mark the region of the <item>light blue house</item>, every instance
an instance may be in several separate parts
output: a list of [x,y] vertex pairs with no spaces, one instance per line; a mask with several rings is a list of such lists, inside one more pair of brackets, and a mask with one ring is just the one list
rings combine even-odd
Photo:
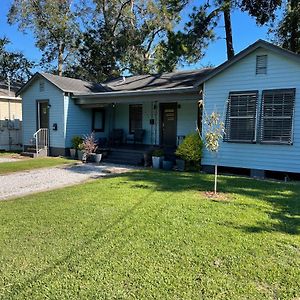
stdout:
[[[264,41],[260,40],[238,54],[231,60],[226,62],[215,69],[197,83],[199,87],[203,86],[203,96],[206,113],[216,110],[223,114],[226,127],[226,134],[220,148],[217,161],[220,166],[236,168],[244,168],[250,170],[252,175],[264,176],[265,171],[293,172],[300,173],[300,56]],[[216,158],[205,151],[202,162],[203,166],[212,166]]]
[[[204,69],[195,71],[184,71],[158,75],[144,75],[119,78],[102,84],[95,84],[79,80],[43,73],[36,73],[22,88],[18,93],[22,95],[23,103],[23,141],[25,150],[32,147],[33,140],[39,138],[43,140],[49,140],[49,155],[68,155],[71,144],[72,137],[86,135],[93,131],[103,144],[102,146],[109,149],[115,161],[120,157],[120,151],[131,151],[130,155],[126,154],[126,162],[139,162],[143,156],[144,151],[153,145],[158,145],[170,150],[174,150],[179,142],[188,134],[195,131],[201,119],[201,115],[198,105],[200,88],[194,86],[196,82],[209,73],[212,69]],[[43,136],[38,136],[38,131]],[[43,133],[46,129],[47,133]]]
[[[38,73],[19,91],[23,99],[23,139],[24,147],[30,147],[34,135],[40,128],[47,128],[49,136],[49,149],[51,155],[67,155],[70,147],[72,136],[87,134],[93,131],[114,151],[125,151],[126,147],[137,151],[131,153],[132,160],[136,156],[140,160],[144,150],[141,146],[159,145],[167,149],[174,149],[187,134],[195,131],[197,126],[205,131],[205,123],[202,127],[202,113],[198,104],[199,100],[204,100],[206,114],[216,110],[222,114],[226,125],[226,132],[218,156],[218,164],[224,167],[249,169],[253,175],[264,175],[265,171],[295,172],[300,173],[300,80],[300,59],[298,55],[266,42],[261,39],[217,68],[177,72],[159,75],[147,75],[126,77],[100,84],[95,84],[79,80]],[[207,169],[214,165],[215,158],[205,150],[202,165]],[[138,143],[132,145],[136,132],[140,132]],[[117,135],[117,146],[112,146],[109,142]]]

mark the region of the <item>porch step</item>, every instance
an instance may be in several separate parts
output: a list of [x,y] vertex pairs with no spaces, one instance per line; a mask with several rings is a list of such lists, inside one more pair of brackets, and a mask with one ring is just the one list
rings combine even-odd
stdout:
[[130,150],[121,149],[119,150],[113,150],[109,152],[107,157],[103,161],[118,164],[138,165],[142,165],[143,163],[143,152]]
[[34,152],[24,151],[26,152],[21,152],[21,154],[19,155],[24,156],[34,158],[36,157],[36,153]]

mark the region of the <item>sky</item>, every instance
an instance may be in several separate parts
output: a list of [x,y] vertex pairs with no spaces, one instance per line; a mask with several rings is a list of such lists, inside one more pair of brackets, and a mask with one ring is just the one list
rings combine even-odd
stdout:
[[[25,54],[25,56],[33,60],[39,60],[41,57],[41,52],[35,47],[34,38],[30,32],[26,34],[19,31],[17,26],[10,26],[7,22],[7,14],[12,1],[10,0],[0,0],[0,37],[7,36],[12,42],[7,49],[21,51]],[[237,53],[245,48],[259,39],[264,39],[268,40],[268,27],[258,27],[255,22],[255,20],[244,13],[235,10],[232,14],[232,20],[233,40],[235,53]],[[222,22],[221,22],[216,30],[217,34],[220,38],[216,41],[210,44],[210,45],[206,51],[205,57],[197,64],[181,66],[180,69],[192,69],[201,68],[201,66],[210,65],[216,66],[222,63],[226,60],[226,49],[224,28]],[[182,18],[182,22],[187,21],[188,14],[192,7],[201,0],[192,0],[187,8],[184,12]]]

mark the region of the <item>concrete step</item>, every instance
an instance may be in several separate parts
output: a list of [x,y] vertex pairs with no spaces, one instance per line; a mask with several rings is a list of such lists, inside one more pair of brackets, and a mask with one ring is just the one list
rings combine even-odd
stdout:
[[35,152],[31,152],[25,151],[26,152],[21,152],[21,154],[19,155],[24,156],[34,158],[36,157],[36,153]]

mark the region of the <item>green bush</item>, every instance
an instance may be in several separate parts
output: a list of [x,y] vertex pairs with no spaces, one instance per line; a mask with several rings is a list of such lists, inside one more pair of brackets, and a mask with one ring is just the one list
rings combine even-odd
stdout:
[[191,134],[187,135],[183,141],[178,147],[175,153],[178,157],[184,160],[189,164],[195,166],[199,165],[200,159],[201,161],[202,155],[203,143],[198,134],[199,133],[193,133],[195,134]]
[[160,157],[164,156],[164,151],[161,149],[155,149],[154,151],[153,149],[152,156],[156,157]]
[[79,145],[83,143],[83,138],[79,136],[74,136],[71,141],[72,142],[72,146],[73,148],[78,150],[80,149]]

